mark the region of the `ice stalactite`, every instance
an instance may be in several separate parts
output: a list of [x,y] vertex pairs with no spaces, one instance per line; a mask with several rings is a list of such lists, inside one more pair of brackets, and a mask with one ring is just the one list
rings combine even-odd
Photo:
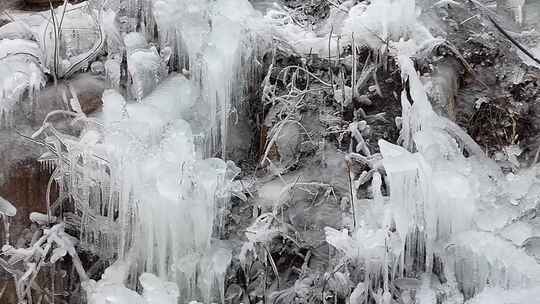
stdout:
[[408,86],[402,93],[403,121],[400,139],[409,150],[381,141],[379,144],[387,177],[387,184],[389,188],[392,217],[402,245],[398,266],[399,271],[398,276],[406,276],[419,272],[432,272],[435,256],[445,256],[444,246],[453,240],[454,236],[473,228],[473,216],[483,197],[481,187],[494,187],[493,183],[483,181],[479,174],[472,170],[473,162],[490,162],[482,158],[464,158],[460,144],[460,138],[447,131],[448,124],[433,111],[422,83],[410,60],[406,55],[398,57],[403,77]]
[[[508,196],[501,198],[498,193],[509,193],[504,188],[513,188],[523,196],[532,189],[535,178],[513,178],[516,184],[512,187],[503,182],[504,177],[486,157],[474,152],[480,148],[467,136],[462,137],[463,131],[456,132],[458,126],[435,114],[427,97],[426,90],[413,66],[410,57],[398,56],[403,78],[407,86],[402,94],[403,122],[400,137],[405,148],[379,141],[389,190],[392,215],[402,247],[399,257],[397,276],[408,276],[420,272],[432,273],[435,258],[439,256],[443,260],[445,276],[458,287],[466,298],[470,298],[486,287],[523,288],[534,286],[540,278],[536,262],[518,247],[524,241],[514,238],[516,234],[506,228],[518,215],[526,212],[529,205],[523,202],[516,210],[505,213],[504,209],[512,209]],[[492,220],[491,225],[482,224],[483,213],[488,212],[497,205],[498,211],[493,211],[503,217],[497,225]],[[471,152],[469,157],[464,157],[463,150]],[[520,231],[528,230],[522,226],[514,228]],[[518,243],[514,244],[505,237]]]
[[[201,1],[183,0],[179,1],[165,0],[127,0],[116,3],[107,3],[107,11],[102,14],[104,22],[128,34],[124,37],[125,45],[114,48],[107,61],[107,76],[115,80],[110,87],[117,87],[119,55],[123,53],[123,47],[127,52],[128,71],[131,77],[128,83],[134,96],[139,100],[160,81],[158,76],[153,76],[161,61],[160,75],[167,74],[168,70],[176,70],[187,75],[198,86],[199,100],[194,108],[194,117],[198,115],[199,123],[192,125],[196,133],[212,134],[201,139],[206,145],[203,149],[207,156],[218,153],[224,156],[226,149],[229,114],[237,108],[245,92],[245,85],[235,85],[248,82],[253,78],[253,71],[257,69],[258,46],[263,42],[261,33],[265,31],[260,20],[261,16],[252,7],[248,1]],[[138,45],[132,46],[129,40],[136,36],[147,41],[146,46]],[[119,25],[112,21],[110,9],[118,9]],[[107,39],[118,36],[113,32],[106,35]],[[157,55],[157,45],[161,59]],[[163,63],[170,63],[167,68]],[[115,54],[116,60],[111,54]]]
[[[98,150],[107,160],[106,166],[93,163],[99,169],[90,174],[101,184],[102,200],[88,197],[88,203],[99,216],[83,216],[81,240],[85,246],[98,247],[102,251],[115,251],[108,254],[128,263],[129,277],[136,279],[140,273],[153,273],[161,278],[178,283],[181,300],[199,299],[210,300],[210,290],[218,287],[215,282],[222,283],[223,270],[215,271],[227,265],[227,249],[211,251],[211,239],[217,210],[227,198],[226,185],[231,165],[219,159],[203,159],[196,151],[189,123],[182,119],[195,102],[195,92],[192,82],[180,75],[173,75],[161,83],[157,88],[139,103],[129,103],[119,94],[111,90],[104,92],[104,109],[102,115],[104,129]],[[107,231],[104,226],[108,221],[118,226]],[[134,287],[138,282],[133,281],[127,285]]]
[[194,115],[198,115],[199,123],[193,128],[212,135],[205,139],[206,145],[204,149],[207,156],[217,152],[224,157],[227,150],[227,141],[226,134],[228,127],[229,116],[239,104],[246,91],[245,85],[253,79],[253,66],[257,66],[256,58],[259,54],[259,46],[265,42],[264,31],[259,13],[254,10],[248,1],[182,1],[156,0],[154,4],[154,13],[159,34],[159,42],[161,46],[169,46],[173,52],[173,56],[179,69],[188,72],[193,82],[199,85],[200,99],[196,106]]

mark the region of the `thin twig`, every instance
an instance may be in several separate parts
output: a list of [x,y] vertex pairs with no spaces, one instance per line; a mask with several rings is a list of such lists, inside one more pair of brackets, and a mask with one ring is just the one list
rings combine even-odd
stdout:
[[326,86],[331,87],[331,84],[329,84],[321,79],[317,76],[306,69],[300,66],[292,65],[294,66],[289,66],[284,68],[280,71],[276,77],[277,78],[279,79],[280,74],[284,72],[288,72],[289,69],[299,69],[303,71],[310,76],[314,78],[322,84]]
[[483,86],[487,89],[490,90],[491,88],[485,83],[481,80],[479,78],[470,64],[466,61],[464,57],[454,45],[450,42],[449,41],[445,41],[444,45],[450,49],[463,65],[465,68],[474,78],[477,81]]
[[538,162],[540,155],[540,145],[537,149],[532,165],[538,164],[536,163]]
[[512,44],[513,44],[524,53],[533,60],[537,63],[540,64],[540,59],[537,58],[525,48],[517,41],[512,37],[497,23],[494,20],[491,16],[487,16],[487,18],[491,21],[498,31],[502,33],[506,38],[510,40]]
[[330,0],[326,0],[329,4],[335,7],[339,10],[343,12],[348,13],[348,11],[344,9],[339,5]]
[[55,14],[53,5],[51,1],[52,0],[49,0],[51,16],[52,23],[53,23],[54,38],[54,42],[53,63],[53,73],[54,83],[56,87],[58,83],[58,28],[56,22]]
[[352,65],[351,82],[352,96],[353,98],[357,96],[356,81],[357,81],[356,77],[357,67],[357,60],[356,45],[354,35],[354,31],[351,35],[352,41]]
[[353,227],[355,231],[356,229],[356,215],[354,203],[354,195],[353,186],[352,173],[351,166],[350,162],[346,160],[347,168],[348,172],[349,188],[351,200],[351,207],[353,215]]
[[333,64],[331,60],[330,61],[331,55],[331,40],[333,33],[333,27],[332,25],[328,40],[328,58],[329,64],[330,80],[332,91],[332,97],[335,93],[334,89],[333,72]]

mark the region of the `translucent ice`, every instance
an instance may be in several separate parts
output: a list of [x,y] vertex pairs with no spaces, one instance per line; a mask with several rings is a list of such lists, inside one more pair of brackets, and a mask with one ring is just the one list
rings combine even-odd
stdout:
[[488,288],[473,298],[466,302],[468,304],[505,304],[509,303],[516,304],[527,304],[531,303],[536,299],[540,299],[540,290],[537,286],[536,288],[527,289],[505,290],[501,288]]
[[156,48],[154,47],[149,47],[144,37],[141,33],[131,32],[124,37],[124,42],[126,46],[127,54],[128,71],[133,83],[132,89],[132,93],[138,101],[141,101],[143,97],[147,95],[156,87],[160,80],[165,75],[161,75],[161,58]]
[[171,282],[164,282],[158,278],[154,275],[149,273],[143,273],[139,278],[140,283],[143,288],[143,296],[148,304],[176,304],[179,295],[178,288],[176,284]]
[[[107,170],[99,162],[85,169],[85,176],[93,176],[106,185],[100,188],[105,194],[102,199],[88,203],[99,216],[87,219],[83,226],[82,237],[83,245],[92,248],[98,247],[101,254],[119,256],[131,278],[146,272],[150,274],[141,276],[141,283],[146,291],[142,294],[148,303],[175,303],[177,297],[184,300],[199,298],[208,300],[212,288],[223,288],[223,277],[231,258],[221,249],[210,251],[210,242],[218,209],[227,198],[226,185],[229,167],[225,161],[218,159],[203,159],[196,149],[190,124],[181,117],[190,117],[189,112],[195,101],[194,85],[182,75],[173,75],[166,79],[153,91],[139,102],[128,102],[115,90],[106,90],[103,95],[103,111],[100,115],[105,127],[102,137],[97,138],[107,160]],[[132,287],[135,282],[126,281],[116,287],[127,296],[134,295],[125,290],[125,286]],[[112,222],[117,228],[110,231],[105,230],[98,219]],[[159,285],[157,280],[173,281],[179,290],[174,291],[171,284]],[[112,286],[109,291],[114,292]]]
[[8,201],[5,199],[1,197],[0,198],[0,214],[8,216],[13,216],[15,215],[17,211],[15,207]]
[[432,37],[427,29],[417,21],[417,7],[414,0],[377,0],[368,5],[362,2],[351,8],[349,12],[349,16],[345,19],[342,34],[349,41],[355,40],[356,44],[364,44],[374,49],[378,49],[388,41],[397,41],[401,39],[406,39],[415,38],[419,41]]
[[32,101],[34,96],[37,92],[45,83],[44,73],[41,64],[43,61],[43,56],[38,44],[33,41],[20,39],[4,39],[0,41],[0,74],[7,75],[11,77],[2,77],[0,81],[0,126],[13,124],[12,117],[15,105],[26,96]]
[[497,286],[505,288],[523,288],[536,286],[540,280],[540,265],[522,249],[517,247],[510,242],[503,239],[492,234],[483,232],[473,232],[471,231],[458,234],[453,239],[451,245],[447,249],[447,254],[448,258],[447,265],[452,265],[451,272],[455,273],[456,277],[461,284],[461,288],[465,295],[472,295],[476,290],[480,290],[487,284],[492,287]]

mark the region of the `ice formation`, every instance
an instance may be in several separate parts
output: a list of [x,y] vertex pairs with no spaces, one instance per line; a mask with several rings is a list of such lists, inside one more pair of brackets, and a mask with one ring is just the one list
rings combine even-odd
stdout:
[[141,304],[174,304],[178,303],[179,292],[176,283],[165,281],[150,273],[142,273],[139,277],[139,281],[143,291],[141,295],[134,291],[125,287],[124,283],[128,274],[129,266],[124,262],[119,261],[108,267],[99,282],[89,281],[82,283],[87,292],[87,296],[88,304],[126,304],[130,303]]
[[[161,78],[167,75],[167,73],[163,73],[161,68],[162,64],[162,59],[159,55],[157,49],[154,47],[149,47],[144,37],[141,33],[134,32],[127,34],[124,38],[124,43],[126,47],[128,68],[129,75],[133,84],[132,89],[132,93],[138,101],[141,101],[144,96],[155,89]],[[163,61],[168,62],[169,58],[163,58]]]
[[[423,49],[419,41],[437,42],[416,19],[415,1],[388,1],[380,0],[369,5],[360,4],[350,10],[349,17],[344,23],[344,31],[356,34],[357,43],[364,43],[375,49],[380,49],[383,41],[391,41],[389,50],[397,59],[406,87],[401,94],[402,110],[400,146],[383,141],[379,142],[390,200],[372,199],[366,215],[359,215],[359,226],[351,234],[326,227],[326,240],[350,258],[363,258],[368,266],[368,278],[377,282],[379,273],[383,273],[382,292],[388,292],[387,279],[398,280],[421,272],[432,273],[436,258],[443,259],[446,281],[456,285],[466,298],[474,297],[468,303],[525,303],[534,297],[540,275],[538,262],[520,247],[535,233],[532,225],[515,220],[522,214],[526,213],[534,203],[525,197],[532,198],[536,181],[535,174],[523,172],[518,179],[511,174],[506,177],[496,170],[494,164],[482,154],[481,150],[467,134],[450,121],[437,115],[433,110],[429,98],[445,98],[439,94],[428,95],[427,89],[414,67],[411,58]],[[435,295],[427,282],[416,293],[416,303],[435,303]],[[468,152],[468,158],[463,155],[464,149]],[[512,192],[520,199],[512,199]],[[373,223],[372,218],[378,218],[378,222]],[[373,215],[378,208],[379,216]],[[400,15],[392,18],[392,14]]]
[[[0,28],[0,73],[14,75],[0,82],[0,114],[9,123],[12,107],[26,95],[31,96],[43,86],[46,69],[60,79],[85,68],[105,49],[108,55],[91,66],[92,73],[105,74],[109,88],[102,95],[103,109],[89,118],[84,114],[74,91],[68,103],[73,111],[57,111],[48,115],[34,138],[50,131],[48,119],[57,114],[67,115],[82,125],[79,137],[55,132],[43,140],[51,151],[40,158],[60,187],[61,197],[73,197],[75,212],[66,216],[66,225],[80,229],[80,245],[112,263],[99,281],[82,279],[90,304],[121,303],[157,304],[225,301],[225,275],[233,257],[230,247],[212,238],[219,232],[232,184],[239,168],[225,160],[230,116],[246,93],[246,85],[252,78],[268,26],[298,53],[311,53],[332,57],[339,54],[337,35],[342,38],[341,43],[367,47],[394,58],[400,68],[402,81],[399,145],[379,140],[380,154],[371,154],[361,135],[366,121],[351,123],[347,129],[356,142],[348,157],[365,160],[371,170],[362,177],[371,181],[372,200],[356,200],[358,181],[351,182],[354,224],[351,230],[325,227],[326,241],[349,259],[365,265],[365,279],[353,289],[349,303],[365,303],[367,291],[379,303],[392,303],[391,284],[416,285],[416,303],[435,303],[437,297],[432,281],[434,275],[445,276],[445,288],[460,290],[470,304],[524,302],[539,295],[540,267],[528,251],[537,237],[538,223],[523,218],[536,208],[540,187],[535,168],[504,176],[468,134],[451,121],[436,114],[431,104],[450,95],[437,89],[455,84],[455,74],[443,75],[427,85],[414,66],[413,57],[426,54],[445,41],[435,38],[417,18],[419,9],[413,0],[374,0],[370,3],[349,1],[332,8],[329,21],[319,30],[306,30],[282,7],[275,5],[263,19],[246,0],[123,0],[110,2],[95,0],[77,6],[67,5],[56,8],[54,17],[32,26],[14,22]],[[239,257],[242,268],[258,245],[264,246],[284,231],[274,225],[274,213],[262,213],[249,228]],[[56,244],[49,259],[53,263],[74,250],[74,243],[59,224],[46,231],[39,244],[28,251],[7,247],[2,250],[17,259],[27,257],[48,239]],[[260,197],[275,208],[290,185],[282,186],[281,180],[258,189]],[[277,129],[299,137],[299,126],[287,119]],[[31,221],[48,226],[56,219],[49,214],[31,214]],[[17,212],[10,203],[0,197],[0,214],[11,217]],[[335,91],[342,94],[342,104],[351,104],[355,93],[350,86]],[[295,157],[294,151],[279,150],[289,142],[276,143],[284,162]],[[70,29],[76,26],[89,29],[85,35]],[[66,28],[58,28],[58,17]],[[383,183],[389,192],[383,196]],[[299,184],[318,187],[323,184]],[[30,274],[35,265],[28,264]]]
[[[105,91],[103,99],[104,104],[103,121],[105,129],[95,151],[108,161],[107,166],[99,161],[86,164],[96,172],[86,177],[108,185],[96,188],[86,182],[82,184],[89,187],[87,191],[100,191],[105,199],[99,200],[87,195],[88,206],[93,206],[99,218],[82,216],[82,241],[90,247],[95,246],[107,254],[131,261],[128,270],[135,274],[145,272],[153,273],[164,279],[177,282],[182,299],[199,298],[209,300],[209,290],[216,279],[212,276],[201,280],[216,267],[207,267],[208,261],[227,254],[217,250],[210,256],[210,242],[217,210],[226,196],[226,181],[230,179],[227,162],[217,159],[202,159],[200,153],[196,152],[193,136],[189,123],[182,119],[194,104],[196,93],[191,82],[182,75],[171,75],[139,103],[128,103],[116,91]],[[102,225],[108,222],[117,223],[118,227],[104,230]],[[214,275],[224,275],[220,272]]]
[[168,45],[174,50],[175,63],[180,70],[184,69],[188,70],[193,82],[198,84],[198,90],[202,93],[200,97],[202,102],[197,103],[196,110],[204,113],[199,122],[207,132],[213,134],[206,140],[207,151],[220,151],[224,153],[227,149],[226,132],[230,114],[234,107],[238,106],[239,99],[246,92],[244,88],[233,85],[252,79],[253,70],[249,66],[242,66],[247,62],[257,63],[253,60],[258,54],[258,49],[264,42],[264,29],[261,25],[259,13],[254,10],[248,1],[181,1],[159,0],[153,4],[153,10],[159,33],[159,42],[161,46]]
[[[75,198],[77,212],[68,216],[67,224],[80,228],[82,246],[115,263],[109,267],[100,282],[89,281],[85,283],[90,303],[171,303],[200,300],[206,303],[224,299],[224,277],[232,257],[229,247],[211,239],[219,229],[221,210],[228,200],[230,182],[239,171],[233,163],[207,156],[226,152],[226,133],[229,113],[246,91],[242,80],[252,76],[251,63],[245,67],[241,64],[257,57],[257,39],[264,41],[254,30],[257,26],[256,12],[248,1],[165,1],[128,1],[111,2],[89,1],[88,10],[104,25],[96,31],[100,44],[74,45],[74,41],[90,42],[86,39],[67,40],[67,60],[55,67],[63,77],[78,67],[80,55],[95,56],[96,47],[108,49],[109,55],[103,67],[110,89],[103,93],[103,110],[94,117],[85,117],[74,91],[69,102],[74,112],[63,111],[85,125],[78,139],[67,135],[49,141],[58,159],[46,153],[41,159],[49,167],[54,167],[53,173],[65,194]],[[121,53],[126,51],[128,81],[128,96],[121,95]],[[113,11],[118,5],[123,8],[118,18],[128,22],[117,25]],[[56,63],[57,53],[48,53],[48,62]],[[142,296],[133,291],[138,285],[144,290]],[[46,123],[34,137],[48,130]],[[159,35],[154,36],[154,23]],[[169,73],[176,68],[182,73]],[[44,30],[51,32],[48,23]]]

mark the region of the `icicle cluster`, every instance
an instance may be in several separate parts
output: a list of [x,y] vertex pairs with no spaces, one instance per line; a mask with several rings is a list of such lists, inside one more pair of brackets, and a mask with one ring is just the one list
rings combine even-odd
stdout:
[[[376,50],[387,47],[386,52],[395,57],[401,71],[404,89],[401,95],[402,113],[399,146],[381,140],[379,144],[389,198],[384,200],[376,191],[365,212],[356,214],[357,227],[350,235],[347,230],[339,231],[326,227],[326,240],[349,258],[359,259],[366,269],[366,279],[351,294],[351,303],[362,303],[368,299],[365,295],[368,286],[378,293],[373,296],[378,303],[390,303],[389,280],[396,282],[410,278],[423,277],[416,293],[416,303],[434,303],[437,299],[430,277],[433,272],[444,276],[448,295],[452,294],[451,288],[464,296],[453,299],[458,303],[473,297],[468,303],[524,303],[535,297],[540,274],[538,262],[525,251],[525,243],[538,233],[529,219],[525,221],[524,216],[536,208],[533,197],[538,190],[537,167],[516,175],[511,174],[504,176],[492,162],[484,156],[479,146],[456,124],[434,113],[431,103],[446,100],[429,100],[450,97],[439,92],[426,92],[431,87],[425,85],[415,69],[413,59],[443,41],[432,37],[424,26],[417,21],[414,1],[404,0],[389,1],[381,0],[367,4],[361,3],[352,7],[340,33],[354,34],[355,43],[367,45]],[[374,176],[372,190],[380,189],[381,185]],[[443,267],[434,268],[438,260]],[[452,88],[452,83],[442,84]],[[449,76],[448,82],[456,81]]]
[[[242,65],[245,61],[255,60],[257,54],[254,11],[248,1],[164,1],[127,0],[113,3],[90,1],[88,6],[99,18],[108,56],[103,66],[110,89],[103,93],[103,110],[94,118],[87,117],[72,103],[76,119],[83,122],[84,128],[79,139],[66,135],[49,138],[54,155],[44,155],[41,160],[48,167],[54,167],[53,175],[61,187],[61,197],[69,196],[74,199],[77,212],[67,215],[66,224],[80,228],[82,246],[111,261],[117,259],[100,282],[90,282],[85,286],[91,303],[100,303],[113,293],[119,299],[145,303],[166,303],[179,301],[200,300],[208,303],[219,298],[224,299],[224,276],[232,258],[229,247],[210,240],[222,221],[219,217],[229,198],[229,183],[240,170],[230,162],[206,156],[226,151],[226,136],[229,114],[234,104],[239,103],[246,90],[243,80],[251,76],[252,64]],[[122,63],[124,54],[127,62],[127,97],[120,93],[123,87]],[[158,294],[170,285],[162,282],[174,282],[178,289],[162,299]],[[144,290],[143,298],[125,287],[135,288],[140,283]],[[176,68],[183,74],[169,73]],[[154,37],[154,24],[158,35]],[[48,130],[49,124],[41,129]]]

